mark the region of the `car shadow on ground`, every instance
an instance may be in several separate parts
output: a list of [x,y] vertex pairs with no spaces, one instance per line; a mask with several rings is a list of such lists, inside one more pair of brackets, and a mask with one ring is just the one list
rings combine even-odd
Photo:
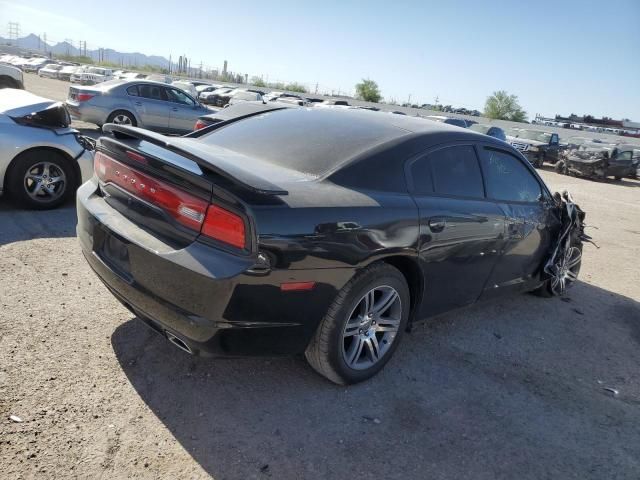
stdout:
[[[637,429],[640,419],[640,390],[636,367],[640,361],[640,304],[633,300],[581,282],[565,298],[543,299],[529,295],[520,295],[481,304],[420,324],[406,337],[387,368],[369,382],[349,387],[337,387],[315,374],[301,358],[208,359],[189,357],[135,318],[125,322],[111,335],[114,351],[133,388],[197,463],[216,479],[257,478],[344,478],[356,473],[357,478],[608,478],[632,476],[640,470],[640,444]],[[618,395],[604,389],[608,387],[618,389]]]
[[55,238],[72,237],[76,235],[75,230],[77,222],[76,210],[74,200],[70,200],[57,209],[47,210],[28,210],[15,205],[6,198],[0,198],[0,246],[15,242],[37,238]]

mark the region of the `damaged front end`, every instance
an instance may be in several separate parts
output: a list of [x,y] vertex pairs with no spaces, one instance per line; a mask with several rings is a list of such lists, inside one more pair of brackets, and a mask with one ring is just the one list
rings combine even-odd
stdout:
[[542,288],[546,288],[548,294],[557,296],[564,294],[568,288],[572,286],[577,279],[581,266],[583,242],[593,243],[591,237],[585,233],[585,214],[575,202],[568,192],[564,190],[563,194],[555,193],[553,198],[558,206],[561,228],[557,238],[552,247],[551,253],[544,266],[544,271],[547,281]]
[[566,152],[561,161],[556,168],[563,170],[562,173],[584,177],[599,178],[606,178],[609,164],[610,150],[603,148],[596,149],[574,149]]

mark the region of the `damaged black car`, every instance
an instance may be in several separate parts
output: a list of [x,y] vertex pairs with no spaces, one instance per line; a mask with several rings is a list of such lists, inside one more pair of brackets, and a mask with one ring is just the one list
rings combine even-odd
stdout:
[[567,195],[554,197],[527,159],[505,142],[465,129],[406,116],[381,114],[364,110],[294,109],[261,112],[216,123],[182,138],[170,138],[134,127],[109,124],[98,142],[94,177],[78,190],[78,235],[86,260],[110,291],[135,315],[182,350],[191,354],[218,356],[304,354],[313,368],[331,381],[344,385],[366,380],[384,368],[413,322],[482,300],[514,292],[536,292],[545,296],[563,294],[577,279],[581,265],[584,215]]
[[563,174],[595,179],[604,180],[609,177],[619,180],[625,177],[636,177],[640,166],[640,147],[632,145],[590,144],[581,146],[564,152],[561,158],[555,166],[556,171]]

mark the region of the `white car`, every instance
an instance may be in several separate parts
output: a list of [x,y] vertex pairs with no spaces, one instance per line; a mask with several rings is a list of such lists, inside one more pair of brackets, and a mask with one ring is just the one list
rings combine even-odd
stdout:
[[195,98],[198,98],[198,91],[197,91],[195,86],[191,83],[186,81],[175,81],[170,84],[188,93]]
[[72,82],[77,83],[84,85],[93,85],[105,82],[114,79],[114,77],[111,69],[104,68],[100,67],[89,67],[79,74],[79,78],[75,81],[72,77]]
[[37,72],[48,63],[51,61],[47,58],[38,57],[31,59],[27,62],[22,65],[22,69],[24,72],[35,73]]
[[69,127],[70,117],[63,103],[40,97],[24,90],[2,89],[0,93],[0,193],[9,195],[11,200],[24,207],[39,209],[53,208],[60,205],[72,197],[77,187],[93,175],[93,153],[95,145],[93,141],[80,135],[78,131]]
[[40,77],[57,78],[59,73],[63,68],[63,66],[58,64],[47,64],[42,68],[38,70],[38,74]]
[[23,73],[20,69],[10,65],[0,64],[0,89],[7,88],[20,89],[24,89]]

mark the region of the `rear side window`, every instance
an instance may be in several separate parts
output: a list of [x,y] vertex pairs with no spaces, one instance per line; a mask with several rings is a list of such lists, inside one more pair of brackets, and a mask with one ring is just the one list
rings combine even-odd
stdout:
[[433,178],[434,193],[445,195],[459,196],[480,198],[484,197],[483,181],[475,150],[471,145],[446,147],[431,153],[427,156],[431,165],[431,170]]
[[524,164],[517,158],[507,153],[502,151],[485,148],[482,159],[482,164],[487,190],[487,196],[495,200],[519,202],[537,202],[541,193],[541,188],[538,181]]
[[139,96],[146,98],[158,100],[166,100],[166,94],[163,88],[158,86],[152,85],[139,85],[138,88]]
[[411,166],[411,177],[413,185],[413,192],[418,195],[425,195],[433,193],[433,184],[431,172],[431,168],[428,157],[423,157],[416,160]]
[[137,85],[133,85],[133,86],[128,87],[126,91],[127,91],[127,94],[131,96],[138,96],[138,89]]

